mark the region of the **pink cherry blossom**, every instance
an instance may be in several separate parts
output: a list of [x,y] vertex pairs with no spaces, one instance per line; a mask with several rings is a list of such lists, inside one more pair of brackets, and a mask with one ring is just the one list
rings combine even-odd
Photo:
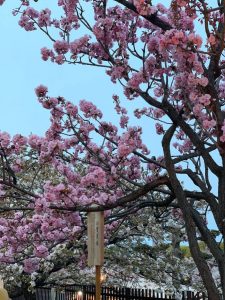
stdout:
[[92,117],[96,118],[97,117],[101,118],[102,116],[102,114],[100,110],[98,109],[97,108],[93,103],[83,100],[81,100],[80,103],[80,108],[82,112],[83,112],[85,117]]
[[28,273],[33,273],[33,272],[38,270],[39,266],[39,260],[36,258],[28,258],[30,259],[25,259],[24,262],[24,271]]
[[48,249],[47,247],[43,245],[40,245],[36,247],[34,251],[34,255],[39,258],[44,258],[48,256]]
[[216,39],[214,35],[212,34],[211,33],[208,39],[208,41],[211,45],[215,45],[216,43]]
[[208,106],[211,102],[211,96],[208,94],[204,94],[206,95],[203,95],[199,98],[199,102],[205,106]]
[[55,41],[53,46],[55,51],[59,54],[65,54],[67,53],[69,49],[69,45],[66,41],[62,40],[63,41],[58,40],[56,41]]
[[212,119],[213,120],[205,120],[203,121],[203,125],[204,129],[210,129],[215,127],[216,125],[216,121]]
[[48,90],[48,88],[47,87],[43,85],[39,85],[35,90],[36,95],[39,97],[43,97],[47,94]]
[[164,133],[164,130],[162,125],[158,123],[155,124],[157,134],[161,135],[162,134]]

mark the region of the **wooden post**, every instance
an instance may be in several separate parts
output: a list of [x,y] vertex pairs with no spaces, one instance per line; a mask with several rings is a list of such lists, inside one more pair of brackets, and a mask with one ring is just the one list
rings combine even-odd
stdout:
[[101,266],[103,265],[104,259],[104,213],[100,211],[95,211],[97,212],[89,212],[88,215],[88,266],[95,266],[96,275],[95,300],[100,300],[101,298]]
[[100,300],[101,296],[101,266],[96,266],[96,287],[95,296],[96,296],[95,300]]

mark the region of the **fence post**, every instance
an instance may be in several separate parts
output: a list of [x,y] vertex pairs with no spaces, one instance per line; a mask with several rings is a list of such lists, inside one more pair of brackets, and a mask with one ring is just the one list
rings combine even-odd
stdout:
[[106,300],[106,287],[103,286],[101,289],[102,300]]
[[83,286],[82,288],[83,296],[83,300],[86,300],[86,286]]
[[193,295],[191,291],[187,291],[187,300],[192,300],[192,295]]
[[51,288],[50,295],[51,300],[55,300],[56,298],[56,289],[55,288]]
[[126,298],[126,300],[130,300],[130,291],[131,289],[130,288],[126,288],[125,292]]

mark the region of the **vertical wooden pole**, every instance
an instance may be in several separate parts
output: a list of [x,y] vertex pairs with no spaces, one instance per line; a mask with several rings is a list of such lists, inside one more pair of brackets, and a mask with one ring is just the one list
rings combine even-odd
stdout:
[[101,267],[100,265],[96,265],[96,291],[95,295],[96,293],[96,299],[94,300],[100,300],[101,296]]

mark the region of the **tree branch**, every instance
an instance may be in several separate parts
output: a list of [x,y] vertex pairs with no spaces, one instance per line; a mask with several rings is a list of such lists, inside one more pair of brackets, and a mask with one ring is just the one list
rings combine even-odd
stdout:
[[[172,26],[161,19],[157,16],[157,13],[153,13],[155,14],[145,16],[143,15],[142,17],[150,22],[154,25],[160,28],[165,31],[172,29]],[[133,12],[138,14],[138,12],[135,6],[131,3],[125,0],[115,0],[115,1],[129,9],[133,11]]]

